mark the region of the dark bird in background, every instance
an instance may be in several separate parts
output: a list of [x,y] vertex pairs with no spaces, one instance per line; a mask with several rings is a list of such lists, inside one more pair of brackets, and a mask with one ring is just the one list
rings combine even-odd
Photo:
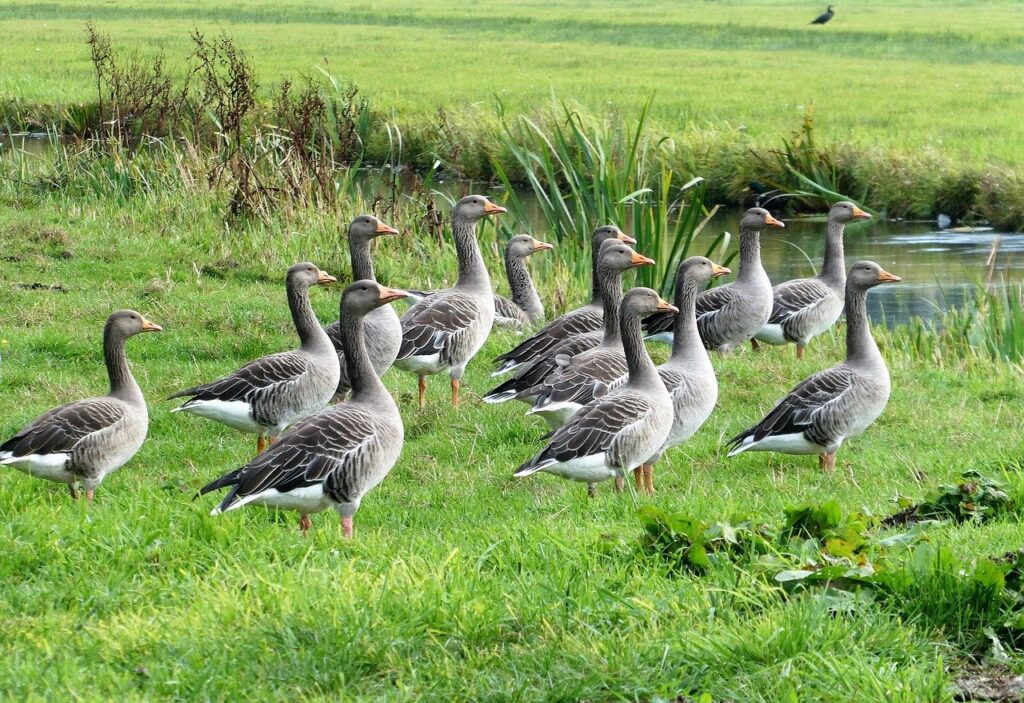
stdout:
[[834,14],[834,9],[832,5],[829,5],[826,12],[823,13],[811,22],[811,24],[820,25],[826,24],[828,22],[833,18]]

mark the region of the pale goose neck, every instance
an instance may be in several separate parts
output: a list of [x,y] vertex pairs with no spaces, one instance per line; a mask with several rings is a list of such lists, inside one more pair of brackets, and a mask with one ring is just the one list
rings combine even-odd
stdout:
[[620,338],[620,310],[623,297],[622,288],[622,272],[611,268],[600,267],[598,271],[598,278],[600,283],[601,299],[603,310],[604,344],[616,343]]
[[834,290],[842,291],[845,287],[846,271],[843,240],[845,224],[836,220],[828,219],[826,242],[822,269],[819,278]]
[[309,300],[309,287],[302,284],[289,282],[287,290],[288,302],[295,327],[301,342],[301,348],[307,351],[333,349],[329,338],[316,317]]
[[845,303],[847,330],[846,335],[847,363],[854,365],[871,366],[884,365],[884,360],[871,333],[866,304],[867,289],[852,286],[848,284],[846,294]]
[[676,316],[673,339],[671,358],[672,362],[695,362],[702,358],[707,362],[707,354],[699,333],[696,321],[695,308],[695,302],[699,291],[697,283],[692,278],[686,277],[677,281],[674,303],[679,310]]
[[129,403],[145,408],[145,402],[141,390],[130,371],[125,352],[126,336],[121,332],[109,328],[104,330],[104,337],[103,344],[105,365],[107,369],[110,387],[109,395]]
[[346,368],[351,389],[350,400],[362,402],[376,400],[384,396],[390,396],[373,369],[364,340],[364,315],[350,312],[342,304],[339,324]]
[[490,279],[482,258],[476,237],[476,222],[454,215],[452,222],[452,227],[458,261],[458,276],[456,287],[465,288],[481,293],[491,294]]
[[366,280],[376,281],[371,254],[371,241],[365,237],[359,236],[350,236],[349,240],[350,250],[350,255],[353,281]]
[[737,282],[750,282],[768,278],[762,264],[760,254],[760,230],[742,228],[740,232],[740,268],[737,278]]
[[655,366],[644,345],[640,315],[623,312],[621,322],[621,332],[623,349],[627,364],[629,374],[628,383],[633,386],[661,383]]
[[544,314],[543,306],[537,292],[524,260],[505,250],[505,268],[512,296],[512,301],[525,312],[530,322],[536,322],[542,318]]

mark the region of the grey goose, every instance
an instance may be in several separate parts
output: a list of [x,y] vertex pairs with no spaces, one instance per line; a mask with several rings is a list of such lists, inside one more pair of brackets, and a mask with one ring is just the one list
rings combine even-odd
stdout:
[[850,202],[842,201],[831,206],[828,218],[825,249],[822,268],[818,276],[787,281],[772,288],[773,308],[768,320],[751,342],[756,350],[758,342],[778,345],[795,343],[797,359],[802,359],[805,347],[812,338],[830,328],[841,315],[844,301],[846,274],[843,240],[846,222],[869,219],[870,215]]
[[625,384],[580,409],[568,422],[551,434],[547,446],[515,471],[514,476],[524,477],[540,471],[588,484],[588,493],[593,495],[596,483],[613,477],[619,483],[624,474],[652,456],[664,445],[672,426],[671,399],[644,345],[641,330],[641,317],[660,311],[675,313],[676,308],[663,300],[650,288],[636,288],[627,293],[621,305],[621,335],[627,361],[629,377]]
[[852,265],[847,278],[845,304],[847,328],[846,333],[846,359],[840,364],[815,374],[801,382],[787,395],[757,424],[731,439],[729,457],[747,451],[774,451],[789,454],[819,454],[819,466],[828,472],[834,470],[836,451],[846,439],[860,434],[884,411],[890,394],[891,384],[886,364],[871,334],[866,307],[867,292],[874,286],[902,280],[873,262],[862,261]]
[[339,514],[346,539],[353,535],[353,518],[364,496],[385,478],[399,457],[404,441],[404,429],[397,405],[377,376],[370,360],[365,340],[364,320],[372,311],[407,295],[404,291],[387,288],[371,280],[356,281],[344,291],[340,329],[351,390],[348,400],[332,406],[293,426],[268,449],[246,465],[219,478],[203,487],[200,494],[227,487],[231,489],[211,514],[223,513],[252,503],[300,512],[300,528],[305,534],[311,526],[309,515],[331,507]]
[[636,240],[623,232],[614,225],[603,225],[593,230],[591,257],[592,289],[590,302],[586,305],[571,311],[551,321],[530,337],[524,340],[511,350],[495,358],[498,366],[491,376],[497,376],[514,370],[520,367],[531,364],[540,359],[555,346],[565,340],[578,335],[598,330],[602,327],[603,311],[601,287],[597,275],[598,261],[602,244],[609,239],[614,239],[627,244],[635,244]]
[[[704,291],[696,298],[696,312],[698,328],[705,347],[720,352],[727,352],[744,343],[760,331],[770,316],[772,307],[772,286],[760,259],[760,233],[766,227],[784,227],[783,223],[775,218],[764,208],[748,209],[740,223],[740,257],[739,272],[734,282]],[[671,344],[675,318],[670,315],[661,314],[650,317],[645,323],[648,339]]]
[[338,356],[329,338],[315,316],[309,301],[309,289],[314,285],[335,282],[335,278],[311,263],[305,262],[294,265],[288,270],[286,281],[288,304],[301,345],[298,349],[266,356],[253,361],[227,376],[212,382],[175,393],[167,399],[189,397],[185,403],[171,412],[185,412],[216,421],[240,431],[257,435],[257,451],[262,452],[267,444],[291,424],[324,407],[336,391],[340,376]]
[[[392,305],[386,305],[375,309],[364,319],[365,341],[369,357],[375,373],[380,377],[391,367],[397,356],[401,344],[402,332],[399,318]],[[398,230],[385,224],[372,215],[360,215],[351,222],[348,231],[348,238],[353,281],[366,280],[376,281],[370,249],[372,240],[381,236],[398,234]],[[340,399],[346,397],[351,387],[344,358],[340,321],[340,315],[338,320],[326,327],[327,334],[339,357],[340,378],[335,395]]]
[[103,331],[103,352],[109,380],[109,393],[104,396],[75,401],[48,411],[28,426],[0,445],[0,465],[7,465],[32,476],[68,485],[72,498],[78,498],[76,484],[83,484],[87,500],[92,500],[95,489],[108,474],[120,467],[133,457],[142,445],[148,431],[148,413],[144,397],[129,368],[125,353],[125,343],[128,338],[142,332],[158,332],[163,329],[133,310],[120,310],[108,316]]
[[460,381],[468,363],[484,344],[492,328],[495,312],[489,275],[482,259],[476,237],[476,223],[485,217],[506,212],[505,208],[496,205],[482,195],[468,195],[455,204],[452,215],[452,230],[458,261],[458,276],[454,287],[440,291],[419,301],[409,308],[401,318],[403,340],[395,365],[419,377],[419,407],[425,407],[426,375],[448,372],[451,380],[451,404],[458,408]]

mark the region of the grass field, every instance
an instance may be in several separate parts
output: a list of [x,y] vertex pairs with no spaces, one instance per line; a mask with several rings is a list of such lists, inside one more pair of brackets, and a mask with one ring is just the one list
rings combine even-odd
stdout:
[[[367,497],[356,519],[356,540],[344,542],[336,517],[321,514],[304,540],[292,517],[252,508],[212,519],[210,497],[193,501],[196,488],[252,456],[253,440],[193,417],[171,416],[164,395],[294,343],[280,279],[286,264],[307,257],[346,280],[348,255],[326,217],[301,218],[279,228],[223,222],[202,196],[137,198],[121,201],[40,195],[7,183],[0,187],[0,309],[10,311],[0,331],[4,437],[53,404],[104,390],[98,333],[109,310],[132,306],[166,327],[164,333],[131,339],[128,354],[151,407],[150,438],[134,460],[103,483],[92,506],[70,502],[65,489],[7,471],[0,481],[0,619],[5,623],[0,652],[0,695],[9,700],[229,700],[671,700],[683,693],[737,701],[949,701],[959,672],[991,654],[991,643],[955,602],[923,591],[924,614],[869,602],[837,616],[822,598],[788,596],[749,561],[720,563],[702,577],[675,572],[664,560],[640,551],[637,508],[650,503],[713,523],[737,512],[775,518],[785,506],[836,498],[845,509],[893,513],[898,494],[916,499],[973,466],[998,477],[997,463],[1020,455],[1023,390],[1018,368],[971,362],[934,369],[887,346],[895,391],[885,414],[869,432],[843,449],[835,476],[821,475],[812,459],[749,455],[726,461],[720,442],[755,419],[796,380],[841,356],[841,336],[821,339],[798,365],[789,350],[753,356],[747,351],[717,360],[721,404],[705,429],[656,469],[659,492],[653,499],[612,493],[608,484],[590,501],[582,487],[542,475],[515,482],[510,472],[538,447],[543,430],[514,405],[484,406],[478,396],[489,387],[487,360],[513,342],[509,334],[496,335],[469,369],[462,412],[448,409],[444,379],[432,382],[427,410],[415,409],[415,380],[394,370],[385,378],[402,407],[407,437],[403,456],[386,482]],[[439,283],[453,268],[452,250],[408,233],[378,250],[379,274],[391,284]],[[929,537],[969,563],[1021,546],[1024,530],[1013,514],[992,522],[933,527]],[[537,262],[548,304],[575,305],[584,290],[552,257]],[[314,290],[313,303],[324,322],[336,315],[337,290]],[[1024,670],[1024,661],[1011,649],[1000,666]],[[1024,478],[1010,474],[1010,487],[1024,493]]]
[[189,31],[228,32],[251,56],[266,85],[324,66],[338,77],[355,81],[374,102],[374,107],[410,130],[431,119],[439,106],[453,113],[483,105],[489,112],[497,99],[513,112],[536,112],[555,93],[599,113],[611,105],[630,111],[655,93],[654,117],[678,134],[686,127],[745,130],[756,143],[773,145],[794,130],[810,100],[817,106],[821,134],[831,140],[906,149],[934,147],[957,161],[979,166],[1024,163],[1024,141],[1019,118],[1024,102],[1020,71],[1024,56],[1017,29],[1024,18],[1024,6],[1014,1],[867,1],[842,5],[827,27],[807,26],[824,4],[770,0],[620,3],[608,0],[574,1],[494,0],[456,7],[427,0],[392,0],[370,3],[338,3],[325,0],[221,3],[73,1],[49,3],[14,0],[0,8],[6,39],[0,62],[0,98],[16,98],[27,115],[37,103],[63,104],[96,99],[83,26],[90,20],[125,50],[162,51],[179,66],[190,51]]

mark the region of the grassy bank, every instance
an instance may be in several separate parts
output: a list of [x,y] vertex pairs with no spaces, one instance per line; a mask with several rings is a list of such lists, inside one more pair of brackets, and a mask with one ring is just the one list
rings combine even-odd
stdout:
[[461,10],[408,0],[342,9],[328,3],[236,3],[231,6],[68,3],[45,5],[18,1],[0,10],[12,40],[0,60],[0,117],[12,129],[28,127],[78,131],[100,118],[84,25],[91,20],[122,55],[137,52],[146,61],[163,51],[167,76],[180,80],[194,51],[189,32],[227,33],[251,60],[261,112],[252,121],[260,125],[280,119],[273,102],[281,81],[323,70],[361,87],[369,119],[363,155],[376,164],[392,161],[400,134],[403,163],[423,172],[438,160],[469,178],[491,180],[497,163],[512,163],[501,141],[506,124],[523,115],[540,122],[565,120],[558,98],[571,96],[570,108],[615,123],[634,118],[651,95],[650,130],[673,145],[672,164],[677,173],[708,178],[716,202],[736,203],[752,196],[746,186],[752,179],[796,190],[805,185],[773,154],[798,128],[811,103],[815,106],[816,147],[808,157],[831,187],[893,217],[932,217],[941,212],[960,220],[986,220],[1005,230],[1024,228],[1024,187],[1015,170],[1023,160],[1018,116],[1024,101],[1016,76],[1023,57],[1013,29],[1024,12],[1013,2],[869,3],[842,9],[827,28],[808,27],[808,5],[770,1],[681,4],[656,1],[628,9],[602,2],[581,7],[565,0],[544,5],[505,0]]
[[[138,456],[103,485],[93,507],[71,503],[61,488],[8,471],[0,482],[0,522],[6,547],[0,554],[0,616],[6,622],[0,688],[12,700],[64,697],[131,700],[251,699],[650,700],[706,694],[716,700],[952,701],[954,682],[967,670],[1024,670],[999,614],[986,609],[994,593],[949,590],[961,567],[883,598],[838,608],[829,594],[790,592],[775,577],[780,568],[752,554],[717,562],[700,576],[641,546],[645,531],[635,512],[647,504],[713,524],[740,513],[774,521],[787,506],[837,499],[841,510],[887,515],[900,509],[897,495],[918,501],[973,466],[1001,479],[1015,500],[1024,499],[1024,478],[997,466],[1024,451],[1018,415],[1024,399],[1019,368],[978,355],[948,356],[941,368],[920,360],[903,329],[880,335],[892,374],[895,393],[885,414],[869,432],[843,449],[835,476],[819,474],[813,460],[752,454],[725,461],[720,442],[757,418],[791,383],[842,355],[841,335],[825,335],[798,365],[786,350],[715,358],[722,390],[720,405],[704,430],[658,466],[656,497],[615,496],[606,488],[591,501],[581,488],[544,476],[513,482],[510,470],[535,450],[544,431],[514,406],[483,406],[477,398],[489,387],[487,360],[514,341],[508,334],[496,334],[469,370],[460,414],[445,406],[446,383],[431,383],[428,409],[416,411],[414,381],[394,370],[385,378],[403,410],[406,447],[390,478],[363,502],[353,543],[343,543],[336,519],[319,515],[309,539],[301,539],[292,519],[255,508],[211,519],[209,500],[191,500],[197,487],[252,455],[252,440],[192,417],[170,416],[163,395],[294,343],[280,281],[285,266],[306,258],[347,279],[347,255],[336,224],[369,204],[347,196],[332,206],[244,219],[223,218],[226,191],[159,187],[119,196],[32,188],[6,180],[0,186],[0,307],[11,312],[0,333],[5,436],[51,405],[104,388],[98,330],[110,309],[132,306],[166,327],[164,333],[131,340],[128,353],[151,406],[151,436]],[[450,279],[455,264],[449,243],[440,246],[412,205],[388,217],[404,234],[377,247],[379,276],[394,285],[434,285]],[[947,548],[968,573],[1024,540],[1017,511],[987,521],[943,522],[928,529],[927,542]],[[568,246],[533,263],[552,314],[577,303],[586,295]],[[315,290],[313,304],[324,322],[336,315],[338,290]],[[493,226],[481,233],[492,270],[498,270]],[[805,565],[811,551],[796,541],[786,565]],[[880,537],[903,529],[875,527]]]

